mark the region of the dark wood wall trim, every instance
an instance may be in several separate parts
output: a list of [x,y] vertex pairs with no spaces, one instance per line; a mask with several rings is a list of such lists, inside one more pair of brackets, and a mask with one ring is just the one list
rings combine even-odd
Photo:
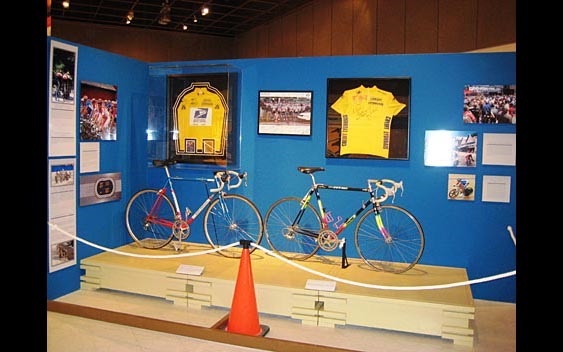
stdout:
[[405,53],[419,54],[420,53],[438,53],[438,0],[406,0],[405,13],[406,18],[405,25]]
[[357,55],[392,54],[412,54],[464,52],[508,44],[516,42],[516,0],[312,0],[310,3],[295,11],[233,39],[182,33],[165,32],[53,20],[51,34],[59,38],[148,62],[286,57]]

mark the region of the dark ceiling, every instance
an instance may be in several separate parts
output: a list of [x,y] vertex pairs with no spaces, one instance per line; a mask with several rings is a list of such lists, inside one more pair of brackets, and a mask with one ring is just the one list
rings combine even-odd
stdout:
[[[125,26],[155,30],[175,31],[183,32],[183,24],[187,25],[186,33],[200,34],[225,37],[235,37],[254,28],[267,23],[276,18],[290,13],[313,0],[201,0],[197,1],[183,0],[70,0],[70,7],[65,10],[62,6],[62,0],[53,0],[50,13],[53,19],[108,25]],[[170,22],[161,21],[161,12],[164,4],[168,4],[170,8]],[[201,8],[205,3],[211,11],[205,16],[201,16]],[[129,11],[133,12],[134,16],[130,24],[126,24],[126,18]]]

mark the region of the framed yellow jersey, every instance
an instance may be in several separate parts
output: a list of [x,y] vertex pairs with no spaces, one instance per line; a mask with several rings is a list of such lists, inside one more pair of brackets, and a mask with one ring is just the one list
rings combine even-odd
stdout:
[[168,85],[168,157],[180,163],[224,165],[232,165],[236,163],[238,145],[236,143],[239,130],[236,117],[233,113],[236,101],[237,81],[237,73],[218,73],[178,75],[167,75]]
[[219,90],[209,84],[209,82],[197,82],[192,84],[181,92],[177,99],[173,107],[174,131],[177,131],[177,138],[175,141],[175,153],[181,155],[200,155],[221,156],[225,155],[226,132],[228,108],[225,98]]
[[355,78],[351,79],[328,79],[327,136],[325,156],[333,158],[363,158],[386,159],[408,159],[410,82],[409,78]]

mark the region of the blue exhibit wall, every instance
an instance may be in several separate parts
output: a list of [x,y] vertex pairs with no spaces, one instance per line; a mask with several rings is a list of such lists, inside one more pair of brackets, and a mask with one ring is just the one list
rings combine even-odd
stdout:
[[[248,187],[238,190],[254,200],[264,216],[270,204],[284,196],[292,195],[302,197],[309,184],[309,178],[297,172],[296,166],[323,166],[327,171],[316,175],[319,182],[364,187],[368,178],[389,178],[403,181],[405,186],[404,196],[395,198],[395,204],[408,208],[418,219],[425,230],[426,246],[420,264],[466,268],[469,280],[483,280],[471,285],[473,298],[516,303],[516,276],[497,279],[486,278],[516,270],[516,249],[506,228],[511,225],[516,235],[516,166],[482,165],[482,133],[516,133],[516,125],[464,124],[461,117],[463,109],[463,87],[468,84],[516,84],[516,53],[502,53],[357,56],[227,60],[144,64],[109,53],[102,52],[79,45],[79,79],[118,84],[119,120],[118,142],[102,142],[101,172],[121,171],[123,175],[123,193],[120,201],[78,208],[78,235],[103,246],[116,247],[130,242],[124,225],[123,216],[126,200],[136,190],[146,184],[161,186],[162,171],[151,167],[148,161],[162,155],[146,137],[148,111],[165,111],[166,87],[163,79],[167,73],[189,73],[192,67],[208,66],[211,71],[221,64],[236,68],[239,80],[235,113],[239,121],[240,137],[238,166],[249,173]],[[325,157],[328,78],[407,78],[411,78],[409,160],[342,159]],[[312,136],[258,135],[257,130],[258,94],[260,90],[283,91],[299,91],[308,90],[313,91]],[[477,166],[473,168],[431,167],[424,165],[425,133],[429,130],[445,130],[478,132]],[[482,180],[484,175],[510,176],[510,203],[482,202]],[[476,175],[475,201],[453,201],[447,199],[448,176],[452,173]],[[48,297],[54,298],[79,288],[79,269],[73,267],[48,275]],[[360,204],[361,194],[328,191],[323,194],[323,201],[335,217],[345,217]],[[194,209],[196,199],[205,193],[202,185],[187,182],[179,186],[180,201]],[[189,241],[205,243],[201,222],[195,221]],[[182,167],[173,171],[183,175],[209,174],[211,170]],[[344,232],[348,239],[347,256],[358,257],[353,245],[353,226]],[[81,244],[78,249],[78,260],[99,252]],[[415,275],[420,273],[414,270],[401,275]],[[327,254],[339,256],[339,249]],[[269,247],[264,239],[261,245]]]
[[[102,247],[102,249],[77,241],[77,264],[48,274],[47,283],[47,299],[53,299],[74,291],[80,289],[80,277],[83,273],[79,267],[80,260],[101,252],[105,248],[113,248],[123,245],[128,239],[123,231],[123,215],[128,195],[130,195],[132,187],[138,188],[146,172],[146,155],[138,154],[139,150],[144,150],[145,140],[145,133],[138,135],[141,126],[146,124],[148,77],[148,66],[144,62],[66,41],[51,37],[48,41],[46,65],[49,65],[49,56],[51,39],[78,47],[76,80],[77,86],[77,105],[80,97],[80,81],[86,81],[116,85],[118,106],[117,117],[118,124],[116,141],[99,141],[100,149],[100,162],[99,173],[109,173],[120,172],[122,183],[122,199],[115,201],[84,206],[80,206],[80,177],[97,173],[77,173],[76,203],[77,237]],[[80,165],[79,109],[77,107],[77,142],[76,151],[77,165]],[[62,158],[74,157],[66,156]]]

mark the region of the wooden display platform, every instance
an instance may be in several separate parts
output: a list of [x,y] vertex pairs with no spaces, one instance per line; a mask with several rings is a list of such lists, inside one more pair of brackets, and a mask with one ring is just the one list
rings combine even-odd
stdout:
[[[341,269],[341,257],[313,257],[306,261],[296,263],[313,271],[358,284],[337,282],[335,291],[327,291],[304,289],[308,279],[327,281],[331,280],[296,267],[256,249],[250,256],[258,312],[290,317],[299,320],[302,324],[319,326],[352,325],[437,336],[452,340],[456,344],[473,346],[474,331],[472,325],[475,308],[470,286],[466,285],[452,288],[425,290],[394,290],[369,288],[364,285],[412,287],[421,286],[444,285],[468,280],[466,270],[459,268],[418,265],[404,274],[393,274],[378,272],[368,268],[361,260],[349,259],[350,267]],[[135,244],[125,245],[114,250],[139,256],[135,257],[110,252],[106,252],[80,260],[80,268],[86,271],[81,278],[81,289],[96,289],[103,288],[163,298],[190,307],[214,306],[227,308],[231,306],[240,263],[239,259],[226,258],[216,253],[191,256],[185,255],[210,250],[209,244],[185,243],[183,249],[178,252],[171,248],[152,250],[140,248]],[[203,267],[203,273],[199,275],[177,274],[177,270],[180,265]],[[169,256],[174,256],[170,258],[147,258],[144,256]]]

